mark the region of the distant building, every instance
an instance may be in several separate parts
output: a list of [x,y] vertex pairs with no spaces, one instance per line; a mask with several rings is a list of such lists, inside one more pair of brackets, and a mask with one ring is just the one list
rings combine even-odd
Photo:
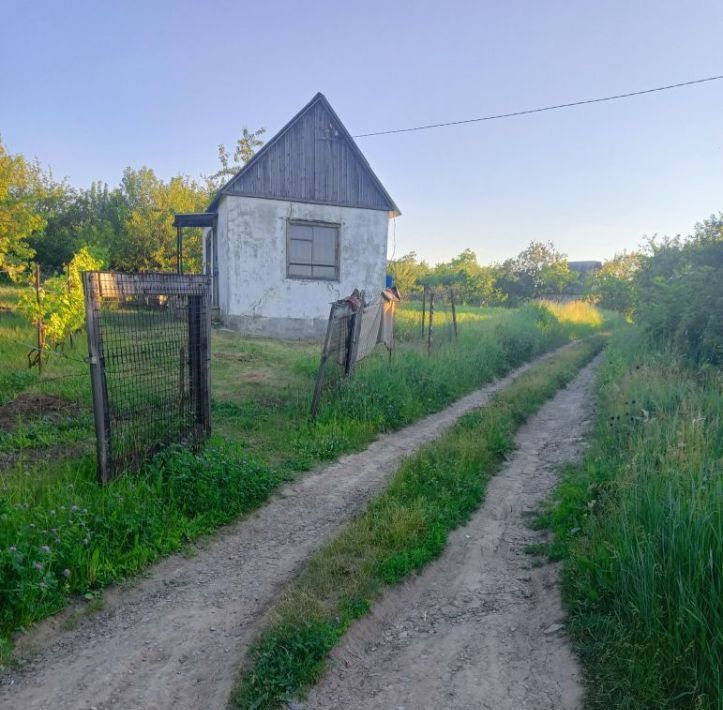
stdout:
[[599,270],[602,266],[602,261],[568,261],[568,267],[571,272],[577,272],[582,280],[585,276],[590,273]]
[[324,96],[320,92],[220,190],[206,212],[214,217],[214,226],[206,229],[204,240],[204,271],[213,277],[213,302],[223,323],[244,333],[293,338],[313,338],[323,335],[331,303],[351,293],[356,288],[365,291],[371,299],[378,296],[385,286],[389,219],[401,213]]

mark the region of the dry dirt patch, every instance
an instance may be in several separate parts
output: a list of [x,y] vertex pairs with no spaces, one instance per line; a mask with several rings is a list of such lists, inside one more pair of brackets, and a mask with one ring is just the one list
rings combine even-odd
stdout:
[[0,406],[0,429],[7,431],[12,431],[22,422],[29,419],[45,418],[54,421],[77,415],[80,409],[77,403],[58,396],[39,393],[22,393],[12,401]]

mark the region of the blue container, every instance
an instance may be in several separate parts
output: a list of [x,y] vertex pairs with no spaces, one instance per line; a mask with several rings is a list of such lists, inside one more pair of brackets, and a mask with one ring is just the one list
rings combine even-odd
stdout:
[[391,274],[386,274],[386,288],[392,288],[394,284],[393,281],[393,275]]

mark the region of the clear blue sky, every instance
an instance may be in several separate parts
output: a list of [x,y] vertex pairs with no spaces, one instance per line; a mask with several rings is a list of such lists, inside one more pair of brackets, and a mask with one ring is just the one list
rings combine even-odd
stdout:
[[[719,0],[581,1],[557,0],[361,2],[176,0],[133,2],[0,0],[0,133],[11,151],[35,156],[74,185],[87,186],[94,178],[117,184],[124,166],[150,166],[164,178],[180,173],[195,176],[215,170],[217,143],[233,143],[242,125],[267,127],[271,135],[318,91],[324,92],[351,133],[474,117],[658,86],[723,73],[723,4]],[[639,243],[643,234],[689,232],[694,222],[723,207],[723,85],[723,81],[643,97],[525,117],[415,133],[361,139],[358,144],[403,212],[396,227],[396,256],[411,250],[435,263],[470,247],[484,263],[514,255],[532,239],[550,239],[573,259],[604,258]]]

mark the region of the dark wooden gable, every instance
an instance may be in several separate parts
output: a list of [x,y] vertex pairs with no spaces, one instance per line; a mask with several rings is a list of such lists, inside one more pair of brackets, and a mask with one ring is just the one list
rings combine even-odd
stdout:
[[320,92],[231,179],[221,191],[209,209],[214,209],[223,194],[238,195],[385,210],[395,215],[400,212],[324,96]]

